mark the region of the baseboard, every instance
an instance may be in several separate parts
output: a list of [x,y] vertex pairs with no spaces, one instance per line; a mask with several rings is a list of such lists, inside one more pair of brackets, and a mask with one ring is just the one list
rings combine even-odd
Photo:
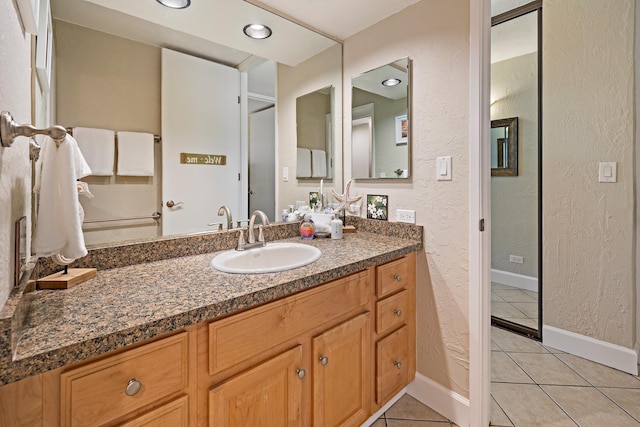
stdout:
[[372,425],[377,420],[407,392],[406,386],[398,393],[393,397],[383,406],[375,413],[360,426],[362,427],[368,427]]
[[511,286],[525,290],[533,291],[538,293],[538,280],[537,278],[509,272],[495,269],[491,269],[491,281]]
[[459,426],[464,427],[469,426],[469,410],[470,404],[468,399],[419,373],[416,373],[416,377],[414,381],[408,385],[407,390],[408,394],[452,421]]
[[552,326],[544,325],[542,333],[543,340],[543,344],[580,357],[638,376],[638,353],[637,348],[631,349],[558,328]]

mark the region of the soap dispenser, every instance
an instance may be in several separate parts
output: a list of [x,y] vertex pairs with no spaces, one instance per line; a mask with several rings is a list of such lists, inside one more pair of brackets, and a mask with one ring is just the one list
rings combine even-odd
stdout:
[[310,240],[314,238],[315,224],[308,213],[304,215],[304,219],[300,222],[299,229],[301,238],[305,240]]
[[330,221],[331,235],[331,239],[337,240],[343,238],[343,225],[342,220],[339,219],[337,211],[334,215],[334,219]]

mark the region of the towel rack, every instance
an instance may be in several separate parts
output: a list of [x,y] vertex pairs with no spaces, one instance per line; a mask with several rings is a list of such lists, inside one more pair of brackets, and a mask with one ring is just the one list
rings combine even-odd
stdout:
[[149,216],[130,217],[118,218],[103,219],[93,220],[87,220],[83,222],[84,224],[95,223],[111,222],[116,221],[135,220],[150,219],[158,220],[160,219],[162,215],[161,213],[156,211],[157,212],[155,212]]
[[[162,138],[161,137],[160,135],[153,134],[154,139],[154,143],[161,143]],[[73,129],[72,127],[68,127],[67,126],[66,131],[68,134],[73,136]]]
[[[58,145],[63,141],[67,134],[66,130],[61,126],[54,126],[42,129],[37,128],[32,125],[22,125],[15,122],[10,112],[6,111],[0,112],[0,142],[3,147],[10,147],[13,143],[15,138],[19,136],[32,137],[35,135],[49,135]],[[39,150],[39,146],[33,141],[31,143],[31,153],[33,156],[33,150]]]

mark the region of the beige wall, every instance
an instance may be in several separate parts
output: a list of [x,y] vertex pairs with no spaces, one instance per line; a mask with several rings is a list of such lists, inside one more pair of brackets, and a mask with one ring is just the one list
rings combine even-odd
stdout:
[[[14,282],[13,273],[14,224],[22,215],[29,218],[31,181],[28,151],[28,139],[19,137],[10,148],[0,148],[0,307],[4,306]],[[0,68],[2,76],[0,83],[0,97],[2,111],[10,111],[18,123],[31,123],[31,35],[23,33],[16,5],[12,0],[0,0],[0,34],[2,38],[2,48],[0,48]]]
[[297,99],[296,110],[297,147],[302,148],[326,150],[326,115],[331,113],[331,93],[324,94],[318,91],[314,91]]
[[[538,117],[537,53],[533,53],[492,64],[491,69],[491,120],[518,117],[518,170],[518,176],[495,176],[491,178],[491,217],[492,221],[491,238],[491,267],[495,269],[537,278],[538,274]],[[509,255],[523,256],[523,264],[509,262]]]
[[[629,348],[635,343],[634,262],[634,20],[634,0],[606,0],[585,2],[580,0],[543,0],[543,166],[544,252],[543,256],[544,316],[545,324]],[[598,183],[598,165],[600,161],[618,161],[618,183]]]
[[[334,168],[332,181],[325,180],[324,187],[325,199],[329,196],[331,187],[335,188],[339,193],[342,187],[342,114],[342,72],[342,47],[339,43],[323,52],[294,67],[278,64],[277,73],[277,92],[276,115],[277,124],[276,147],[277,152],[276,171],[276,213],[278,214],[289,205],[295,205],[296,200],[309,201],[309,192],[319,190],[319,179],[311,179],[303,180],[296,179],[296,98],[314,91],[330,86],[334,86],[334,111],[339,112],[334,115]],[[283,182],[282,177],[283,167],[287,167],[289,171],[289,182]]]
[[[147,45],[61,21],[54,21],[56,50],[57,122],[66,127],[80,126],[110,129],[117,131],[135,131],[161,134],[160,113],[160,82],[161,68],[159,48]],[[127,177],[115,175],[111,177],[89,177],[83,180],[89,183],[94,199],[80,198],[87,220],[96,219],[146,216],[160,210],[161,144],[155,144],[156,173],[154,177]],[[86,244],[94,244],[158,236],[161,228],[152,220],[84,224]]]
[[[406,56],[413,60],[412,97],[412,177],[408,182],[356,181],[352,187],[354,194],[385,194],[389,196],[389,217],[394,220],[396,208],[415,209],[417,222],[425,227],[425,251],[418,257],[417,314],[418,318],[417,367],[419,372],[463,396],[468,396],[469,384],[468,199],[468,169],[469,4],[468,0],[424,0],[345,40],[344,47],[344,95],[345,180],[351,176],[350,87],[351,77]],[[453,181],[436,181],[435,157],[452,155]]]

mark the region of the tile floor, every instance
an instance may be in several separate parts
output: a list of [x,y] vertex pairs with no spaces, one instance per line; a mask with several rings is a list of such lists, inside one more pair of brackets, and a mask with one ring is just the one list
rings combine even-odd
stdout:
[[524,290],[492,281],[491,288],[491,312],[493,316],[514,322],[534,329],[538,329],[538,292]]
[[[545,346],[538,342],[492,326],[492,380],[491,385],[492,405],[491,426],[522,427],[544,426],[549,427],[613,427],[640,426],[640,378]],[[452,427],[457,425],[406,394],[374,423],[371,427]]]

